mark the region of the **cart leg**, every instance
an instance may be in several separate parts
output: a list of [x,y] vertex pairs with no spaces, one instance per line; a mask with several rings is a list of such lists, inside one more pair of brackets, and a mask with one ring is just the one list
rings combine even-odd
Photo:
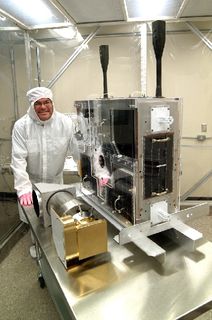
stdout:
[[38,280],[40,285],[40,288],[43,288],[41,289],[45,288],[46,284],[45,285],[45,281],[41,272],[40,274],[39,272],[38,276]]

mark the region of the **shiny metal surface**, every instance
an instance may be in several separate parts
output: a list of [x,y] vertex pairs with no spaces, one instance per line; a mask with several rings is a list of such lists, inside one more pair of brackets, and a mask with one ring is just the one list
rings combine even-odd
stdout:
[[139,248],[149,256],[157,259],[160,263],[164,263],[166,258],[166,251],[147,237],[167,230],[169,230],[168,235],[173,241],[184,246],[184,250],[186,247],[188,251],[195,251],[198,246],[202,243],[203,239],[203,235],[196,230],[188,226],[181,221],[186,221],[209,214],[209,204],[205,203],[199,204],[190,208],[184,209],[168,215],[167,221],[154,225],[152,225],[151,221],[148,221],[138,224],[124,228],[116,222],[115,224],[109,214],[108,215],[104,206],[98,206],[95,201],[92,200],[92,195],[89,197],[84,196],[78,189],[78,192],[85,200],[88,203],[92,206],[103,216],[115,226],[120,232],[116,231],[117,235],[113,238],[121,245],[128,244],[126,243],[132,242]]
[[[75,188],[71,187],[70,185],[62,184],[39,183],[38,183],[33,184],[33,202],[35,211],[37,215],[37,216],[42,217],[44,226],[48,228],[51,224],[51,221],[50,214],[48,211],[48,207],[49,199],[55,194],[59,192],[71,193],[73,196],[75,193]],[[64,210],[68,209],[65,207],[62,208],[62,204],[60,204],[61,208],[59,207],[62,213],[65,213]],[[63,198],[64,202],[67,200]]]
[[[72,216],[68,215],[68,216],[59,217],[57,213],[51,208],[52,235],[58,256],[66,268],[69,268],[69,266],[86,258],[94,256],[107,251],[107,224],[105,219],[98,219],[93,215],[82,215],[79,213]],[[77,219],[75,218],[77,215]]]
[[175,320],[212,300],[212,279],[211,275],[212,255],[212,246],[211,242],[205,242],[194,253],[188,253],[182,248],[171,242],[163,241],[160,236],[160,244],[167,251],[166,263],[162,265],[142,252],[132,243],[120,246],[113,240],[113,236],[117,234],[117,230],[109,224],[108,229],[108,253],[89,259],[67,271],[58,258],[54,247],[50,228],[43,228],[32,209],[27,208],[25,212],[32,229],[42,252],[41,266],[43,265],[44,276],[49,290],[58,309],[62,319],[77,319],[84,320],[88,319],[103,320],[109,319],[114,320],[120,319],[125,320],[148,320],[152,319]]
[[53,193],[50,197],[49,197],[47,205],[47,210],[50,215],[51,210],[52,208],[56,212],[58,216],[63,217],[61,216],[69,215],[74,216],[77,212],[81,212],[82,210],[86,210],[86,206],[88,209],[88,205],[78,199],[75,199],[73,195],[68,191],[62,191],[64,190]]

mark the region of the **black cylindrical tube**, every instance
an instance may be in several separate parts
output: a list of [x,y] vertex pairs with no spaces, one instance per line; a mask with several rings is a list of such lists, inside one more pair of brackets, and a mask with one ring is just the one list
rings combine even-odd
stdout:
[[101,67],[102,65],[103,77],[103,96],[104,98],[108,98],[108,94],[107,77],[107,71],[109,60],[109,46],[107,45],[101,45],[99,48],[100,57]]
[[165,43],[165,33],[166,35],[165,21],[157,20],[152,23],[152,40],[155,54],[157,67],[156,80],[156,97],[162,97],[162,87],[161,83],[162,77],[162,71],[161,73],[162,67],[162,56]]

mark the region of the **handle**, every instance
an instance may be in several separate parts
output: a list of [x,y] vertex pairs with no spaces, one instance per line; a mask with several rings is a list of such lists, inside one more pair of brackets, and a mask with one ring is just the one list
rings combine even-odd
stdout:
[[159,196],[167,194],[168,190],[165,190],[165,191],[158,193],[156,192],[152,192],[152,196]]
[[116,200],[115,199],[114,205],[115,211],[119,212],[117,213],[121,213],[121,211],[125,208],[118,209],[117,207],[117,203],[121,200],[121,196],[119,194]]
[[152,139],[152,143],[161,143],[168,142],[170,139],[170,137],[166,137],[168,138],[158,139],[154,139],[156,138]]

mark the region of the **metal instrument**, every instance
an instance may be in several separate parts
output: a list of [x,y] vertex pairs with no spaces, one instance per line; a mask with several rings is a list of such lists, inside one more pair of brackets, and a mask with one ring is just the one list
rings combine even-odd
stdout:
[[81,199],[77,197],[75,188],[65,185],[39,183],[34,185],[33,197],[35,210],[37,214],[42,220],[45,227],[52,226],[52,235],[58,256],[66,268],[84,259],[107,251],[107,224],[105,219],[99,219],[95,211]]
[[[75,136],[80,136],[79,144],[81,152],[82,176],[82,186],[81,190],[83,199],[97,210],[118,229],[119,233],[115,238],[121,245],[132,241],[148,255],[152,256],[163,262],[166,254],[165,250],[148,237],[166,230],[175,230],[168,234],[179,242],[190,243],[189,247],[193,249],[201,242],[202,234],[186,225],[183,221],[208,212],[208,205],[204,204],[180,212],[179,189],[180,163],[180,124],[182,100],[178,98],[163,98],[161,86],[161,59],[165,42],[165,21],[155,21],[153,25],[153,42],[157,63],[157,82],[156,97],[152,98],[141,97],[129,98],[113,98],[79,101],[75,101],[78,123],[78,131]],[[100,58],[105,79],[109,56],[107,47],[105,60],[102,56],[105,50],[100,50]],[[86,129],[81,124],[86,124]]]

